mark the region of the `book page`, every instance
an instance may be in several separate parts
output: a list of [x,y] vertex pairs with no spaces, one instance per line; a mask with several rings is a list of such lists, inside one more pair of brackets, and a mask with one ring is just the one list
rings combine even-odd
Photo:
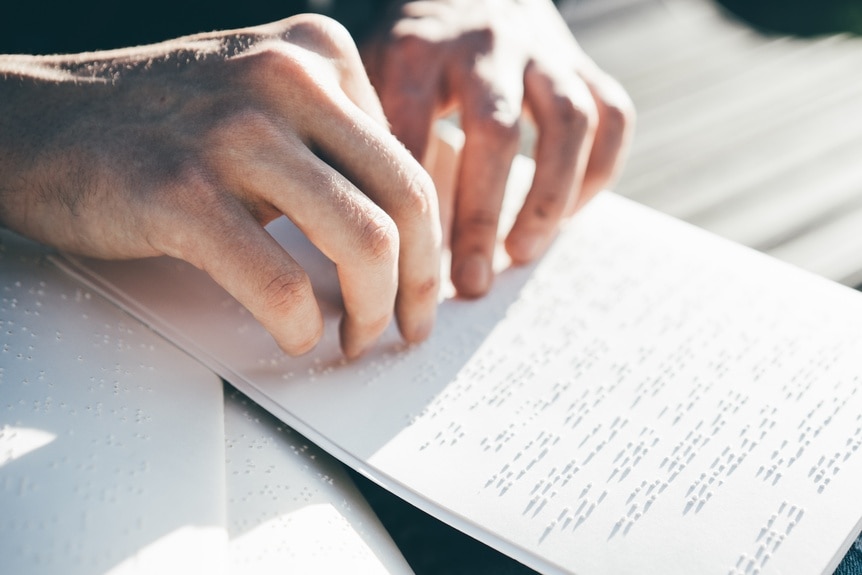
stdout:
[[410,567],[387,532],[342,465],[324,452],[230,386],[225,385],[225,474],[227,481],[228,575],[359,573],[365,575],[413,575]]
[[7,574],[121,575],[225,573],[228,537],[225,508],[223,391],[219,378],[149,329],[45,260],[47,249],[0,228],[0,496],[0,572]]
[[[544,573],[677,573],[681,574],[830,573],[858,531],[862,503],[855,493],[862,477],[862,392],[862,295],[706,233],[606,192],[602,194],[568,224],[547,254],[534,265],[501,270],[490,295],[476,301],[444,300],[433,336],[422,345],[404,346],[393,327],[370,354],[352,363],[341,358],[337,341],[338,293],[333,268],[283,219],[270,226],[271,233],[311,272],[328,320],[324,339],[310,355],[287,358],[248,313],[197,269],[171,259],[113,263],[78,260],[77,269],[90,281],[323,448],[417,506]],[[523,188],[530,176],[528,163],[520,163],[511,186]]]
[[341,464],[228,386],[207,368],[45,260],[48,249],[0,229],[0,455],[0,574],[126,575],[177,574],[349,573],[407,575],[413,572]]

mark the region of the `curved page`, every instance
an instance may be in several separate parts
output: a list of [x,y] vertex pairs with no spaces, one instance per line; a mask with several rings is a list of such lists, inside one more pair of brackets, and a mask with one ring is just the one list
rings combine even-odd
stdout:
[[0,229],[0,495],[0,572],[5,574],[126,575],[206,573],[225,573],[228,531],[225,508],[223,392],[219,378],[108,301],[80,285],[45,259],[45,249]]
[[[570,222],[544,258],[534,265],[502,270],[490,295],[474,302],[448,298],[440,305],[438,325],[429,341],[411,348],[401,343],[393,327],[375,349],[357,362],[344,362],[337,347],[338,292],[333,268],[283,219],[269,229],[312,274],[328,319],[325,338],[312,354],[299,358],[285,357],[255,320],[200,271],[171,259],[113,263],[76,260],[77,272],[323,448],[424,510],[545,573],[732,574],[830,572],[857,533],[862,507],[856,491],[862,477],[862,392],[862,296],[605,192]],[[529,163],[521,160],[510,185],[523,190],[530,175]]]

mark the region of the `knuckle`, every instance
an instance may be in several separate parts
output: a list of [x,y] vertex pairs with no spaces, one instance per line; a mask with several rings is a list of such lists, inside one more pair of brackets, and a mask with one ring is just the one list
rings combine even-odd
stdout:
[[634,106],[630,98],[624,92],[610,100],[603,100],[600,104],[600,121],[602,125],[602,129],[616,135],[622,135],[632,130],[635,123],[636,115]]
[[520,125],[516,115],[507,113],[498,107],[494,106],[472,119],[469,126],[464,127],[474,138],[479,138],[482,145],[494,149],[508,150],[517,148],[520,138]]
[[437,275],[418,282],[408,287],[416,297],[423,299],[428,298],[436,298],[440,288],[440,279]]
[[267,81],[279,77],[291,77],[304,74],[306,70],[306,66],[296,54],[284,44],[267,43],[245,58],[246,68],[249,74]]
[[267,312],[283,316],[289,315],[303,304],[313,297],[310,281],[306,273],[299,268],[283,271],[269,281],[262,291],[264,305]]
[[327,64],[323,64],[324,60],[317,58],[301,47],[287,43],[269,43],[260,47],[255,53],[248,55],[245,59],[244,79],[246,86],[255,90],[259,96],[251,101],[261,101],[268,106],[280,99],[286,99],[294,103],[302,109],[314,108],[330,102],[330,93],[332,86],[324,80],[328,75],[321,73]]
[[427,172],[420,167],[416,167],[414,171],[408,178],[404,191],[399,197],[399,204],[395,216],[397,220],[418,220],[431,218],[435,211],[433,207],[436,196],[434,184]]
[[214,180],[213,175],[203,164],[196,162],[186,162],[169,170],[163,176],[164,182],[153,190],[145,198],[148,204],[154,208],[166,210],[166,213],[174,217],[189,218],[193,222],[222,215],[227,207],[224,195]]
[[365,224],[359,238],[359,249],[367,262],[382,265],[393,265],[397,261],[399,249],[399,236],[394,222],[388,216],[381,212],[379,216],[373,218]]
[[498,42],[498,35],[494,27],[488,24],[473,27],[469,32],[462,34],[459,41],[473,53],[490,53]]
[[329,17],[318,14],[302,14],[288,19],[290,24],[284,36],[288,41],[308,49],[331,56],[344,54],[354,46],[354,42],[348,30],[339,22]]
[[471,210],[463,219],[463,227],[469,230],[485,234],[496,234],[498,223],[498,218],[499,214],[495,211],[485,208]]
[[536,196],[532,211],[532,215],[539,220],[546,222],[553,221],[557,219],[561,216],[567,202],[568,198],[565,194],[543,191]]
[[307,58],[303,58],[299,49],[284,42],[266,42],[257,46],[254,51],[243,56],[240,77],[242,83],[253,88],[261,88],[265,94],[265,89],[270,86],[282,86],[285,78],[290,78],[292,84],[304,86],[311,73]]
[[281,139],[281,132],[271,116],[262,110],[251,106],[245,106],[240,109],[235,110],[225,114],[219,118],[209,127],[205,138],[207,142],[207,155],[211,156],[220,151],[230,151],[233,155],[244,150],[256,149],[261,145]]
[[400,20],[392,29],[390,33],[389,43],[391,46],[390,54],[397,55],[407,61],[413,61],[415,57],[428,51],[433,46],[431,42],[415,24],[413,20]]
[[586,134],[594,132],[599,122],[599,114],[597,106],[595,102],[589,99],[585,98],[578,100],[569,96],[563,95],[558,95],[554,98],[552,110],[557,123],[569,131]]

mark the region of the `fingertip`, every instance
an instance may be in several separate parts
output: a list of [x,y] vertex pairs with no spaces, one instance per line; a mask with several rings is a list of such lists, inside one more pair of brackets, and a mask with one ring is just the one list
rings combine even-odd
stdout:
[[339,324],[339,337],[342,351],[347,359],[352,360],[357,358],[363,354],[367,346],[361,344],[349,336],[350,329],[347,327],[348,323],[345,317],[342,318]]
[[403,336],[408,343],[420,343],[428,339],[433,330],[434,325],[436,321],[436,313],[434,316],[416,325],[409,331],[402,332]]
[[276,337],[276,341],[282,351],[291,356],[296,357],[301,356],[313,350],[319,342],[323,334],[319,335],[316,335],[301,342],[289,341],[281,341]]
[[453,262],[452,281],[459,296],[470,298],[477,298],[486,294],[490,289],[493,278],[493,272],[490,259],[479,253],[474,253]]
[[512,233],[505,239],[505,248],[510,257],[515,264],[523,264],[535,260],[542,252],[544,247],[541,236],[535,233],[519,233],[521,234]]
[[399,331],[406,342],[411,343],[420,343],[426,340],[430,335],[436,322],[436,309],[429,315],[419,320],[409,323],[399,321]]
[[544,256],[556,238],[560,230],[560,226],[557,225],[543,230],[530,232],[533,235],[527,235],[519,236],[511,233],[506,239],[505,244],[506,250],[514,265],[526,265]]
[[368,351],[375,343],[391,321],[391,314],[373,322],[361,323],[346,313],[342,316],[339,326],[339,334],[342,351],[348,359],[356,359]]
[[293,319],[276,327],[270,323],[264,325],[272,335],[281,350],[293,357],[304,355],[314,349],[323,337],[324,329],[324,322],[319,309],[315,305],[313,310],[308,310],[300,321]]
[[399,331],[403,339],[409,343],[419,343],[427,339],[432,331],[436,320],[440,289],[440,266],[439,257],[435,257],[433,273],[423,277],[406,277],[401,280],[395,304],[395,314]]

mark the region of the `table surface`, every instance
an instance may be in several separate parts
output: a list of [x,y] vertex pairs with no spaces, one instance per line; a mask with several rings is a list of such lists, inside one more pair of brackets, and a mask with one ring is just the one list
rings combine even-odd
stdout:
[[621,81],[629,92],[638,111],[638,126],[630,160],[615,190],[635,200],[849,286],[862,285],[862,121],[862,38],[839,34],[809,39],[765,36],[728,16],[706,0],[564,0],[559,6],[584,49],[604,69]]

